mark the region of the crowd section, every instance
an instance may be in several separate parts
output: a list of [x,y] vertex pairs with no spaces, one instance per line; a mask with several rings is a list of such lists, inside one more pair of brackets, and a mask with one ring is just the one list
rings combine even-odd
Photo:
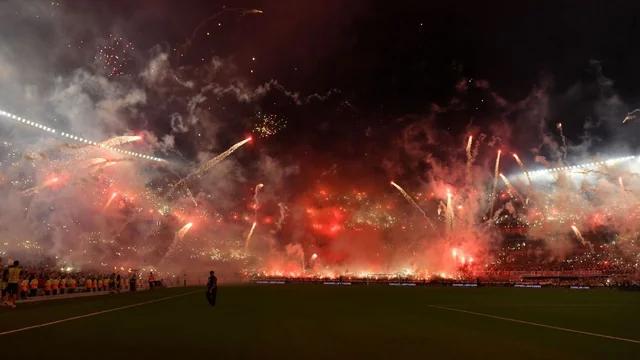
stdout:
[[634,241],[622,244],[610,243],[597,244],[571,251],[560,256],[557,252],[553,253],[541,242],[525,242],[522,241],[505,246],[496,252],[494,256],[483,261],[466,262],[459,264],[455,273],[419,273],[365,274],[359,273],[330,276],[317,276],[311,271],[301,275],[291,276],[281,274],[249,273],[247,277],[253,281],[311,283],[319,283],[330,282],[358,284],[392,284],[396,283],[433,284],[463,284],[502,285],[511,286],[527,284],[545,286],[558,286],[619,287],[640,285],[640,252]]
[[428,278],[418,278],[410,276],[398,276],[394,275],[382,276],[344,276],[334,277],[292,276],[273,276],[265,275],[253,276],[249,278],[250,282],[260,284],[314,284],[337,285],[379,285],[402,286],[472,286],[476,287],[485,286],[530,287],[581,287],[596,288],[600,287],[640,289],[640,279],[636,277],[619,276],[590,275],[555,273],[546,275],[522,274],[506,274],[506,276],[479,276],[474,278],[468,277],[457,277],[445,278],[436,276]]
[[513,244],[502,249],[495,258],[487,263],[482,271],[489,273],[499,273],[525,271],[531,272],[548,271],[571,273],[584,273],[595,272],[602,275],[621,276],[632,276],[639,273],[640,267],[640,249],[635,246],[635,240],[624,245],[613,243],[595,245],[560,256],[554,254],[548,249],[534,242]]

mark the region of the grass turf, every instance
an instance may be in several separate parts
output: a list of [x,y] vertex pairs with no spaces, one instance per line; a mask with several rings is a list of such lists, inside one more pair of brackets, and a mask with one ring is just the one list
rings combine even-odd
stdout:
[[640,293],[599,290],[485,288],[399,288],[384,286],[361,286],[345,287],[314,285],[249,285],[219,288],[217,307],[208,308],[203,289],[185,288],[24,304],[16,309],[0,309],[0,332],[200,290],[195,293],[162,301],[1,336],[0,358],[48,358],[139,359],[179,357],[186,359],[204,356],[215,359],[387,359],[391,358],[554,359],[636,359],[640,357],[640,344],[517,323],[431,307],[435,305],[640,341]]

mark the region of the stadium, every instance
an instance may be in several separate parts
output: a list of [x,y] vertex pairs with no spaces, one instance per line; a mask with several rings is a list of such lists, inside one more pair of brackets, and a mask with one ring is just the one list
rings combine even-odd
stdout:
[[634,322],[640,311],[640,150],[638,146],[638,75],[632,34],[637,30],[632,4],[555,7],[543,4],[446,5],[429,2],[324,1],[312,2],[234,1],[233,7],[218,1],[136,1],[55,2],[10,0],[0,5],[0,340],[0,359],[212,357],[216,359],[363,358],[634,359],[640,348],[640,331]]

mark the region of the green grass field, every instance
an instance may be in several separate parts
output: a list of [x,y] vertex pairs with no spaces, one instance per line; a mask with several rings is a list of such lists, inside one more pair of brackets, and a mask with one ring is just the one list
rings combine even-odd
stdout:
[[[145,292],[23,304],[16,309],[0,308],[0,333],[21,328],[177,295],[182,296],[0,336],[0,359],[24,358],[164,359],[168,357],[222,359],[431,359],[636,359],[640,358],[640,293],[611,290],[529,289],[501,288],[397,288],[380,285],[344,287],[316,285],[248,285],[220,287],[216,308],[209,308],[202,288],[179,288]],[[548,328],[447,309],[456,309],[637,341],[633,342]]]

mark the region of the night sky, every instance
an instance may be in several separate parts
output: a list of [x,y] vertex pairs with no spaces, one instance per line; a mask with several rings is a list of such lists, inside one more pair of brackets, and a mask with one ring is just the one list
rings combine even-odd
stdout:
[[[556,122],[562,122],[568,139],[576,145],[583,141],[585,121],[599,123],[598,129],[591,129],[599,139],[590,144],[592,153],[606,151],[610,142],[621,142],[634,148],[637,138],[619,125],[626,112],[635,109],[639,74],[636,65],[640,59],[633,37],[640,25],[632,15],[639,6],[626,2],[544,2],[537,4],[520,4],[504,1],[486,3],[472,2],[449,4],[445,2],[329,1],[299,2],[277,1],[233,2],[233,7],[264,10],[263,14],[251,16],[227,13],[203,26],[196,35],[189,52],[180,58],[180,63],[197,66],[201,59],[213,54],[233,59],[238,75],[256,86],[275,79],[288,90],[306,96],[313,94],[330,95],[325,100],[294,107],[285,97],[272,94],[256,105],[262,111],[288,117],[288,128],[268,142],[270,149],[283,155],[293,153],[324,167],[344,161],[351,167],[366,167],[374,176],[395,140],[410,123],[433,114],[433,103],[444,107],[455,97],[460,101],[455,110],[443,112],[436,120],[437,125],[461,143],[470,123],[489,134],[496,123],[504,122],[511,129],[502,142],[524,153],[541,143],[540,134],[530,133],[530,125],[511,112],[508,116],[491,101],[487,91],[470,86],[463,95],[455,88],[458,82],[478,79],[487,80],[492,90],[511,103],[523,101],[539,88],[549,95],[549,109],[542,121],[547,132],[554,133]],[[192,2],[184,8],[172,2],[148,1],[144,7],[133,9],[133,28],[154,30],[129,36],[151,44],[162,40],[180,42],[209,14],[214,14],[226,4],[219,2]],[[623,106],[596,110],[596,103],[617,94],[622,99]],[[603,76],[613,81],[613,87],[604,89],[593,64],[594,59],[601,64]]]
[[[375,171],[394,141],[410,122],[434,114],[433,103],[444,108],[454,97],[460,102],[450,111],[443,111],[436,125],[456,138],[465,136],[470,123],[489,134],[492,124],[505,121],[514,139],[501,139],[523,153],[541,142],[540,136],[529,132],[526,124],[519,124],[517,115],[507,116],[490,101],[488,92],[471,86],[463,95],[455,88],[458,82],[480,79],[490,84],[490,89],[512,104],[522,101],[540,88],[549,95],[549,109],[543,121],[550,133],[562,121],[568,140],[581,143],[585,121],[601,122],[595,151],[605,151],[607,142],[621,140],[633,147],[636,137],[602,125],[620,122],[618,116],[636,107],[639,55],[633,37],[640,25],[632,15],[640,6],[624,1],[590,2],[569,1],[522,4],[507,1],[450,3],[445,2],[405,1],[391,3],[387,1],[235,1],[229,4],[218,1],[194,1],[183,2],[147,0],[134,2],[122,1],[97,2],[69,1],[60,4],[65,10],[80,14],[85,12],[99,32],[120,34],[144,50],[159,46],[172,50],[172,65],[196,68],[214,56],[229,59],[235,69],[227,75],[257,87],[274,79],[288,91],[299,93],[302,98],[315,94],[325,97],[296,105],[276,91],[245,108],[230,110],[229,117],[244,117],[256,111],[287,117],[287,129],[268,141],[269,150],[282,155],[305,156],[296,160],[312,159],[315,164],[326,166],[350,158]],[[601,113],[594,110],[594,103],[618,93],[624,105]],[[593,65],[594,60],[601,63],[603,74],[615,84],[610,91],[603,90]],[[68,38],[73,43],[92,35],[78,31]],[[190,133],[176,139],[188,151]],[[149,125],[163,131],[162,119],[150,119]],[[261,9],[262,14],[248,14],[233,9]],[[193,41],[185,52],[179,47],[190,37]],[[208,21],[203,21],[225,9],[229,10]],[[527,131],[526,139],[512,133]],[[580,85],[579,94],[566,95]],[[231,132],[225,142],[231,142],[235,135]]]

